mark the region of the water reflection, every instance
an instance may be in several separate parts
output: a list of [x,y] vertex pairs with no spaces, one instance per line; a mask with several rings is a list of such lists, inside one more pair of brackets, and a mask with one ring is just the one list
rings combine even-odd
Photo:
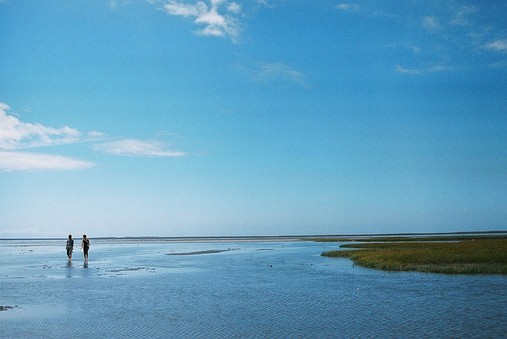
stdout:
[[[507,276],[456,276],[402,272],[394,273],[355,267],[349,259],[321,258],[320,253],[335,248],[336,244],[301,242],[184,243],[129,242],[117,243],[105,242],[97,251],[91,266],[80,258],[63,265],[59,244],[55,244],[53,252],[20,253],[18,248],[3,247],[0,239],[0,294],[5,305],[20,305],[20,309],[1,313],[0,338],[33,336],[54,337],[54,333],[63,333],[71,327],[73,332],[100,337],[166,337],[169,332],[172,337],[267,337],[274,338],[297,337],[505,337],[507,320]],[[43,268],[33,263],[49,261],[51,268]],[[166,255],[169,253],[194,253],[194,255]],[[47,275],[71,279],[47,279]],[[51,316],[50,326],[41,320]]]
[[68,278],[72,278],[73,272],[72,262],[70,259],[68,262],[67,260],[66,271],[66,277]]

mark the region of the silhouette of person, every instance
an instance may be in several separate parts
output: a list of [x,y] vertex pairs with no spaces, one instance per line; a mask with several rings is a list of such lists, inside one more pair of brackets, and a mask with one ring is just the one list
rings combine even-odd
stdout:
[[71,261],[72,259],[72,255],[74,243],[74,241],[72,237],[73,236],[69,234],[67,239],[66,246],[66,250],[68,258],[68,261]]
[[90,241],[84,233],[81,245],[81,247],[83,250],[84,256],[84,260],[87,261],[88,261],[88,253],[90,246]]

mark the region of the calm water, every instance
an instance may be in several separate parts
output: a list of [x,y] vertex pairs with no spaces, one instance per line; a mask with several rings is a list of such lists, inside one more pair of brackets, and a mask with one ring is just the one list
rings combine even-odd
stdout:
[[320,256],[323,251],[337,248],[337,244],[305,242],[175,242],[128,240],[92,240],[88,268],[84,265],[81,252],[76,245],[72,265],[67,264],[64,239],[60,241],[0,241],[0,305],[15,307],[0,313],[0,337],[110,337],[203,337],[207,338],[240,337],[294,337],[331,338],[364,337],[507,337],[507,276],[463,276],[411,273],[391,273],[354,267],[348,259],[325,258]]

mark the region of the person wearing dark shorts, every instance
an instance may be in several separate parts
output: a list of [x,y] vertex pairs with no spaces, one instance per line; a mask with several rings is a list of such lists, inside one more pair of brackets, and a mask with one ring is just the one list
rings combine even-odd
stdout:
[[66,244],[66,248],[68,259],[68,261],[71,261],[72,259],[72,255],[74,243],[74,241],[72,237],[73,236],[69,234]]
[[83,235],[83,237],[81,247],[83,250],[84,256],[84,260],[87,261],[88,261],[88,251],[90,246],[90,242],[86,235]]

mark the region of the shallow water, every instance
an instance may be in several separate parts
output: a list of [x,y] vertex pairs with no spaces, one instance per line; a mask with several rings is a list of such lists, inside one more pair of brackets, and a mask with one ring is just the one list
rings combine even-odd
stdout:
[[21,337],[207,337],[316,337],[320,338],[361,337],[507,337],[507,277],[490,275],[471,276],[430,274],[405,272],[393,273],[355,267],[349,259],[320,257],[321,252],[338,248],[336,243],[260,241],[202,241],[92,240],[89,264],[84,264],[82,254],[76,246],[72,263],[67,264],[64,239],[60,241],[50,240],[0,240],[0,305],[14,307],[0,313],[0,337],[16,338]]

